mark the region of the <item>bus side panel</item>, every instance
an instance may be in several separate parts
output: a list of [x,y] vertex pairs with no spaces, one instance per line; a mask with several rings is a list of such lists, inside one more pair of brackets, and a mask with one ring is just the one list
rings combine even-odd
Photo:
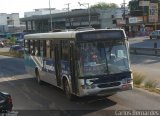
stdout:
[[[70,77],[70,66],[69,61],[63,60],[61,60],[61,77],[65,76],[64,75],[68,77]],[[62,80],[62,79],[61,78],[61,80]]]
[[57,84],[57,86],[61,86],[62,88],[61,80],[61,76],[62,78],[61,73],[61,61],[60,56],[61,52],[60,54],[61,49],[60,51],[60,46],[57,42],[57,44],[55,44],[54,49],[55,51],[54,52],[55,58],[54,56],[55,60],[55,72]]
[[77,70],[75,60],[76,52],[75,45],[73,44],[71,44],[70,49],[70,72],[71,78],[72,88],[72,92],[75,94],[79,93],[78,92],[78,81],[76,73],[77,72],[76,68]]
[[51,84],[54,85],[56,85],[56,81],[54,67],[54,63],[50,58],[49,60],[47,59],[48,60],[41,58],[43,57],[39,57],[30,55],[25,55],[25,67],[27,72],[35,77],[35,68],[37,67],[39,72],[40,78],[41,80]]
[[25,67],[27,72],[32,75],[35,76],[35,70],[36,64],[32,58],[32,56],[27,54],[26,53],[24,57],[25,63]]
[[42,71],[45,72],[45,77],[44,75],[43,80],[51,84],[56,86],[57,84],[56,76],[55,71],[55,62],[51,59],[43,59],[43,66]]

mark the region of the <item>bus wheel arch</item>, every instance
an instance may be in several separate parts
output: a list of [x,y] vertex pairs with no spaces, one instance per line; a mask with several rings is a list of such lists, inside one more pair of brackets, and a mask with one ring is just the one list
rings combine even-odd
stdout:
[[67,77],[63,77],[63,89],[67,98],[72,101],[73,99],[74,101],[75,96],[73,95],[71,91],[72,91],[71,88],[70,84],[69,83],[69,79],[68,81]]
[[40,78],[40,76],[37,66],[35,69],[35,73],[38,84],[40,84],[41,86],[42,82]]

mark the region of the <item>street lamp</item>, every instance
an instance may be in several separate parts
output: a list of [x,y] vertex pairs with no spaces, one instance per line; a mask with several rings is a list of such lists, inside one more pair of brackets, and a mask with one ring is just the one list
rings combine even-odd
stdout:
[[89,28],[91,26],[90,23],[91,18],[89,17],[91,17],[90,14],[90,8],[89,3],[83,3],[83,4],[79,2],[77,3],[81,6],[87,7],[85,5],[89,6],[88,7],[88,16]]
[[52,18],[51,11],[51,7],[50,0],[49,1],[49,6],[50,16],[51,26],[50,24],[50,29],[52,32],[52,26],[53,28],[52,23]]

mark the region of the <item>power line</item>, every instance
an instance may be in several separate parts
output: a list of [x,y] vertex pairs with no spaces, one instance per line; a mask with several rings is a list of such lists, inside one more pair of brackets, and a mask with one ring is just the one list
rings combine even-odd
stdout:
[[52,26],[53,28],[52,24],[52,20],[51,7],[50,0],[49,1],[49,5],[50,17],[51,24],[50,25],[50,31],[52,31]]

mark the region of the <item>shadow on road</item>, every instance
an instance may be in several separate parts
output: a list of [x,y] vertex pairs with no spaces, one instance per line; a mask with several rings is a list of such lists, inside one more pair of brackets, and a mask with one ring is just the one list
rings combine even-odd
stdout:
[[155,39],[149,40],[151,39],[145,39],[143,40],[138,42],[138,41],[134,43],[131,42],[130,45],[132,47],[145,48],[153,48],[154,46],[155,41],[157,44],[157,48],[160,48],[160,40]]
[[154,64],[159,63],[160,59],[160,57],[156,56],[152,56],[142,55],[135,55],[131,54],[130,59],[131,57],[131,64],[135,65],[138,64],[145,64],[143,65]]
[[16,80],[5,82],[0,82],[0,91],[5,91],[10,93],[12,97],[13,101],[13,108],[14,110],[19,112],[20,116],[30,116],[53,116],[54,113],[66,116],[76,116],[74,115],[79,116],[92,113],[101,111],[105,108],[107,108],[116,105],[117,103],[105,97],[88,97],[78,98],[74,101],[69,101],[65,96],[62,90],[59,89],[53,86],[48,84],[38,85],[35,78],[27,78],[29,79],[24,79]]

